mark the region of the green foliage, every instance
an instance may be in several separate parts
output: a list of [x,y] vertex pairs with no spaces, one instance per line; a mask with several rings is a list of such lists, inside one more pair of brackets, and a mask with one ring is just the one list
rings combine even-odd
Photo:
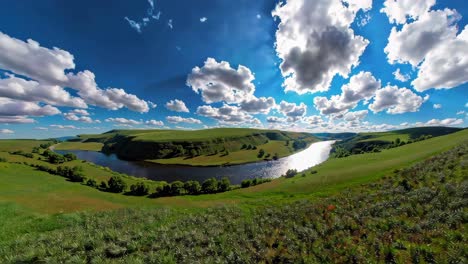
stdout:
[[206,180],[202,183],[202,189],[203,193],[210,194],[218,192],[218,182],[215,178],[211,178]]
[[86,182],[86,185],[91,187],[96,188],[98,187],[96,180],[92,179],[88,179]]
[[253,179],[247,179],[242,181],[241,184],[241,188],[245,188],[253,186],[260,184],[261,184],[272,181],[268,178],[255,178]]
[[111,192],[118,193],[119,193],[123,192],[126,188],[127,187],[126,184],[121,177],[114,176],[110,178],[107,184],[108,186],[107,190]]
[[260,149],[257,156],[258,158],[262,158],[264,156],[265,152],[263,149]]
[[130,187],[130,193],[134,195],[141,196],[146,195],[149,193],[149,189],[148,185],[142,182],[137,182],[139,183],[133,184]]
[[292,147],[293,145],[294,150],[297,150],[302,149],[306,147],[307,147],[307,142],[303,140],[296,140],[295,142],[294,140]]
[[188,181],[184,183],[184,189],[186,190],[187,194],[194,195],[200,194],[202,189],[200,183],[197,181]]
[[180,181],[175,181],[171,183],[170,188],[169,195],[177,196],[180,195],[185,194],[185,192],[184,183]]
[[295,177],[293,176],[297,175],[298,171],[295,169],[288,169],[284,176],[284,177],[288,178]]
[[223,177],[221,180],[220,182],[219,180],[218,187],[218,191],[221,192],[225,192],[230,190],[230,181],[227,177]]
[[34,155],[31,153],[27,153],[21,150],[17,150],[19,151],[14,151],[8,152],[13,155],[18,155],[23,156],[27,158],[34,158]]
[[82,167],[77,166],[73,167],[63,166],[58,166],[56,172],[56,174],[64,177],[68,179],[73,182],[83,182],[85,177],[84,176],[83,170]]
[[63,155],[63,156],[66,161],[72,161],[77,159],[77,156],[75,154],[71,153],[67,153]]
[[278,152],[277,154],[276,152],[273,156],[273,160],[278,160],[279,158]]

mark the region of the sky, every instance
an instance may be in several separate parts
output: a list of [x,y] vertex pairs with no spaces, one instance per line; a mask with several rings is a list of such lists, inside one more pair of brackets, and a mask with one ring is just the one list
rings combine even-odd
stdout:
[[1,0],[0,19],[0,138],[45,138],[104,132],[114,129],[197,129],[217,127],[250,127],[315,132],[345,132],[383,131],[418,126],[445,126],[466,127],[468,122],[468,4],[458,0],[359,0],[288,0],[282,1],[252,0],[136,0],[94,1],[29,0],[21,1]]

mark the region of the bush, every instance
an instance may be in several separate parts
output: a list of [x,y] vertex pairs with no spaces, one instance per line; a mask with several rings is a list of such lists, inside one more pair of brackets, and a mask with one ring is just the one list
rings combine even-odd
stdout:
[[206,180],[205,180],[202,185],[202,190],[203,192],[208,194],[212,193],[216,193],[218,190],[218,182],[215,178],[211,178]]
[[273,160],[278,160],[279,158],[278,152],[277,154],[276,152],[273,156]]
[[144,196],[142,195],[147,195],[149,192],[149,186],[142,182],[138,182],[138,183],[131,185],[130,188],[131,194],[135,195]]
[[252,186],[253,186],[252,183],[252,181],[250,180],[243,180],[241,183],[241,188],[246,188]]
[[96,188],[97,186],[97,182],[93,179],[88,179],[86,183],[86,185],[92,187]]
[[302,140],[298,140],[293,142],[293,146],[294,150],[297,150],[305,148],[307,146],[307,142]]
[[201,191],[201,186],[199,182],[197,181],[188,181],[184,183],[184,189],[186,190],[187,194],[196,195],[194,194],[199,194]]
[[184,183],[180,181],[174,181],[176,182],[172,182],[170,186],[170,195],[174,195],[175,196],[185,194],[185,192]]
[[106,182],[104,181],[102,181],[99,186],[99,188],[103,190],[107,190],[108,186]]
[[229,190],[230,188],[230,180],[226,177],[224,177],[218,184],[218,191],[221,192],[225,192]]
[[264,156],[265,152],[263,149],[260,149],[257,156],[258,158],[262,158]]
[[110,192],[119,193],[123,192],[126,188],[127,187],[126,184],[121,177],[118,177],[114,176],[110,178],[108,182],[108,189]]
[[67,153],[63,155],[63,156],[66,161],[72,161],[77,159],[77,156],[75,154],[71,153]]
[[288,170],[285,175],[286,178],[290,178],[295,176],[296,175],[298,171],[295,169],[288,169]]
[[0,158],[0,162],[7,162],[7,160],[5,158],[1,157]]
[[64,177],[68,179],[73,182],[83,182],[84,180],[84,175],[82,169],[82,167],[76,166],[72,168],[67,166],[58,166],[56,172],[56,174]]

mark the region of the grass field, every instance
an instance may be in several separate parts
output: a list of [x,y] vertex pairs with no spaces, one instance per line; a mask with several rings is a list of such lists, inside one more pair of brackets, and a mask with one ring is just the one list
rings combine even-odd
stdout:
[[48,143],[51,141],[41,140],[20,139],[16,139],[18,140],[0,140],[0,151],[6,152],[15,151],[22,151],[31,152],[32,148],[34,147],[38,147],[42,144]]
[[390,132],[387,133],[385,132],[381,133],[365,133],[359,134],[365,137],[370,135],[370,138],[359,140],[359,142],[378,141],[384,141],[393,142],[398,138],[402,141],[407,141],[411,138],[409,134],[402,134]]
[[[226,204],[234,204],[247,207],[273,202],[281,203],[306,198],[322,197],[337,192],[354,185],[372,181],[390,173],[394,170],[411,164],[460,144],[468,139],[468,131],[465,130],[445,136],[430,139],[396,148],[385,150],[379,153],[371,153],[346,157],[338,159],[331,159],[312,169],[304,172],[305,177],[295,177],[290,179],[280,178],[267,183],[244,189],[240,189],[228,192],[216,194],[193,196],[166,197],[154,199],[142,197],[132,197],[126,198],[122,195],[124,201],[120,202],[120,198],[111,198],[117,206],[138,206],[143,205],[174,206],[180,208],[191,208],[196,207],[201,208]],[[88,163],[81,163],[88,177],[97,177],[97,179],[106,179],[111,176],[113,172]],[[115,194],[104,193],[79,184],[66,182],[64,178],[53,176],[49,177],[56,177],[58,182],[80,189],[84,189],[99,193],[99,197],[103,196],[104,203],[108,201],[104,198],[108,196],[115,197]],[[45,204],[51,208],[60,208],[60,202],[55,206],[55,200],[49,197],[63,196],[59,193],[55,194],[51,188],[49,193],[42,193]],[[38,175],[45,175],[41,172],[38,172],[24,165],[16,165],[24,168],[29,173],[23,173],[24,177],[32,177],[36,179]],[[10,161],[24,162],[27,158],[0,152],[0,157],[5,157]],[[1,177],[15,177],[17,168],[2,168]],[[35,209],[33,202],[29,205],[33,211],[45,211],[40,204]],[[17,197],[27,196],[27,185],[21,187],[24,192],[20,193]],[[47,180],[36,183],[47,185]],[[317,170],[316,174],[311,174],[311,170]],[[73,211],[73,208],[69,210],[61,208],[60,210]],[[128,181],[132,182],[132,177],[128,177]],[[4,199],[0,191],[0,200]],[[64,191],[68,187],[63,187]],[[49,212],[59,212],[53,210]]]
[[[390,244],[400,250],[391,253],[381,248],[373,257],[379,256],[384,260],[386,255],[403,260],[431,249],[428,256],[443,256],[445,241],[456,239],[458,247],[464,244],[460,237],[462,229],[453,230],[442,237],[436,231],[425,235],[434,237],[433,247],[424,248],[425,242],[419,242],[418,238],[398,229],[398,225],[403,225],[412,230],[419,230],[413,226],[422,220],[418,216],[410,218],[390,206],[399,199],[388,204],[383,201],[372,200],[374,187],[364,185],[394,175],[395,169],[401,169],[462,144],[468,141],[467,130],[375,153],[371,153],[330,160],[314,168],[318,172],[313,174],[310,170],[289,179],[283,178],[249,188],[217,194],[192,196],[167,197],[154,199],[107,193],[75,183],[67,182],[64,178],[37,171],[25,165],[0,162],[0,255],[4,254],[6,263],[20,260],[32,262],[42,260],[79,261],[70,257],[72,251],[77,256],[93,252],[93,261],[104,258],[125,258],[129,262],[141,263],[150,259],[173,263],[186,254],[188,259],[219,256],[229,252],[236,252],[235,245],[248,245],[244,250],[256,252],[255,241],[262,241],[264,250],[258,256],[273,261],[276,253],[287,258],[292,256],[285,252],[303,252],[292,244],[291,238],[302,243],[316,234],[303,234],[302,226],[312,224],[314,230],[325,240],[317,245],[312,243],[308,248],[319,247],[318,255],[330,249],[325,243],[330,243],[334,258],[347,254],[365,257],[367,251],[363,247],[355,249],[339,245],[364,245],[359,242],[376,245],[372,237],[362,237],[358,235],[348,241],[326,240],[321,229],[345,225],[358,214],[369,221],[369,210],[381,210],[379,217],[369,222],[367,228],[375,231],[375,239],[385,244],[389,231],[404,235],[404,246],[414,251],[401,250],[402,246]],[[323,206],[331,203],[342,205],[341,212],[348,214],[340,220],[333,214],[310,222],[311,218],[323,213]],[[428,204],[418,202],[419,207],[414,210],[425,217],[432,218],[422,207]],[[388,188],[396,188],[394,182],[390,182],[390,187],[379,185],[381,195],[389,195]],[[340,193],[357,188],[353,195],[362,192],[362,196],[351,196]],[[73,212],[109,210],[113,212],[77,214]],[[390,211],[399,217],[398,223],[385,216]],[[456,258],[464,248],[453,248],[449,249]],[[345,234],[339,228],[334,239],[343,239]],[[414,200],[425,196],[415,191]],[[311,201],[317,201],[319,207],[310,207]],[[414,186],[421,185],[421,180],[412,180]],[[461,174],[458,168],[446,171]],[[178,245],[182,251],[172,254]],[[419,186],[424,195],[428,188]],[[430,177],[439,180],[438,172]],[[254,237],[249,240],[243,234],[250,234]],[[149,258],[126,258],[131,255]],[[324,197],[342,197],[338,200],[329,199]],[[434,169],[430,169],[421,176],[422,178]],[[137,211],[121,210],[134,207]],[[238,255],[239,259],[243,259],[249,255]],[[359,205],[363,211],[349,211],[356,210]],[[354,232],[364,232],[353,227]],[[54,256],[49,259],[42,259],[46,256]],[[291,204],[303,200],[308,202]],[[212,209],[221,206],[226,209]],[[350,226],[361,225],[353,222]],[[397,224],[396,229],[388,230]]]
[[[230,164],[230,165],[247,163],[260,161],[264,160],[266,155],[270,153],[269,159],[271,159],[276,152],[280,158],[296,153],[290,145],[286,146],[284,141],[278,141],[272,140],[267,143],[257,146],[257,150],[240,150],[231,152],[227,155],[223,154],[197,156],[192,158],[186,157],[179,157],[164,159],[146,160],[148,161],[163,164],[176,164],[180,165],[203,166],[223,165]],[[261,148],[265,151],[265,155],[259,158],[258,153]]]
[[103,145],[102,143],[94,142],[85,142],[87,143],[81,142],[62,142],[54,146],[54,149],[59,150],[84,150],[95,151],[99,151],[102,149]]

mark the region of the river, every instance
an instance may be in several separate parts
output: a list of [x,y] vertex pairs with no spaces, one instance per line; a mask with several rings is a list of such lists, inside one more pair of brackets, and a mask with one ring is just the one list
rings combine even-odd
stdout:
[[277,178],[284,174],[289,169],[296,169],[300,171],[307,169],[323,162],[328,159],[332,146],[335,141],[321,141],[310,145],[307,149],[286,157],[277,160],[222,167],[197,167],[174,165],[162,165],[149,162],[141,162],[120,160],[115,154],[107,155],[103,153],[94,151],[72,150],[55,150],[58,154],[73,153],[80,159],[85,160],[101,166],[108,167],[114,171],[138,177],[143,177],[158,181],[165,181],[170,182],[179,180],[182,181],[195,180],[202,182],[207,179],[213,177],[217,178],[228,177],[232,184],[240,184],[242,180],[254,178]]

